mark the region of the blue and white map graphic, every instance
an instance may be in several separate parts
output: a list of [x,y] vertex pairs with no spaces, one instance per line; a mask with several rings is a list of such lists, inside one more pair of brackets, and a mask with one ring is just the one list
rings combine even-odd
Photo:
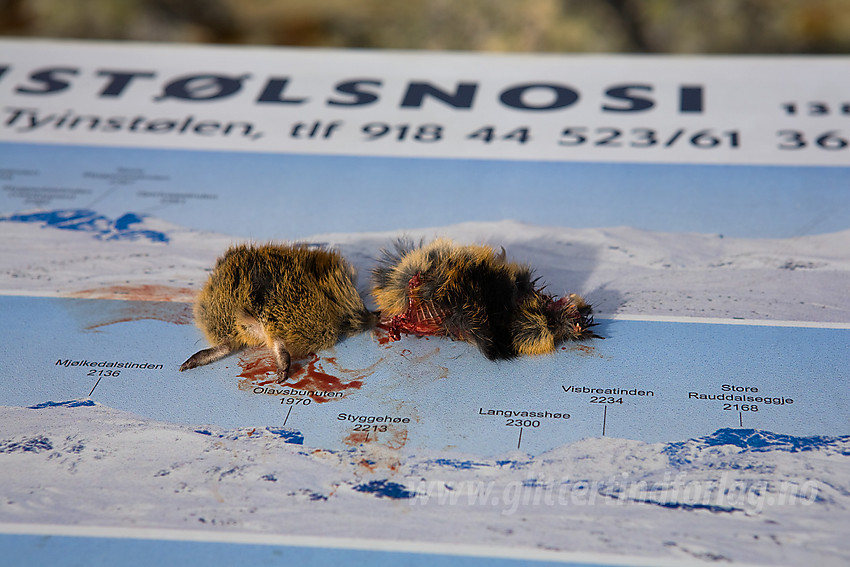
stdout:
[[[98,527],[261,535],[272,539],[323,537],[498,547],[505,550],[547,550],[535,558],[564,561],[586,552],[614,563],[634,560],[842,564],[850,555],[846,541],[850,448],[850,302],[850,193],[838,190],[847,169],[493,162],[182,152],[2,144],[0,214],[3,406],[0,410],[0,524],[75,526],[77,538]],[[553,355],[494,364],[466,343],[431,337],[392,341],[380,330],[353,337],[296,363],[290,382],[276,385],[270,353],[252,348],[189,373],[176,370],[187,356],[206,345],[192,322],[191,302],[218,255],[235,242],[293,238],[340,249],[359,271],[359,289],[368,297],[368,274],[380,249],[402,235],[504,245],[509,258],[532,264],[554,294],[581,293],[594,305],[601,339],[564,346]]]

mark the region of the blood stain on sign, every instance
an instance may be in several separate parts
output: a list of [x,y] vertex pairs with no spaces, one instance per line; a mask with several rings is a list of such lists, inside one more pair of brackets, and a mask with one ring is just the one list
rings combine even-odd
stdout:
[[359,459],[355,462],[357,466],[367,472],[374,472],[379,469],[386,469],[397,472],[401,465],[398,453],[405,445],[408,439],[408,433],[406,428],[395,427],[391,425],[386,432],[377,431],[353,431],[342,439],[344,445],[361,450]]
[[598,352],[595,347],[583,344],[572,343],[569,347],[562,347],[562,350],[569,350],[570,352],[574,352],[582,356],[596,357],[603,358],[603,355]]
[[391,449],[399,450],[406,445],[408,438],[408,432],[406,428],[392,428],[389,432],[389,436],[385,442],[386,446]]
[[383,346],[405,339],[403,338],[411,337],[419,339],[430,340],[430,337],[423,334],[407,333],[400,336],[400,338],[395,339],[391,336],[389,328],[385,324],[380,324],[372,331],[374,336],[377,340],[378,344]]
[[407,428],[388,425],[387,431],[353,431],[343,438],[343,443],[349,446],[355,446],[370,443],[384,446],[393,450],[399,450],[406,445],[408,438]]
[[[355,446],[360,445],[366,443],[370,441],[369,437],[371,432],[355,431],[350,433],[345,437],[343,439],[343,443],[349,446]],[[374,436],[373,438],[370,440],[374,440]]]
[[161,301],[145,301],[129,300],[125,301],[107,300],[80,299],[76,300],[63,300],[60,305],[79,322],[80,327],[84,330],[90,331],[113,324],[131,322],[143,320],[155,320],[178,325],[187,325],[193,323],[192,305],[188,303]]
[[193,288],[148,284],[140,284],[136,285],[117,285],[86,289],[73,292],[67,295],[76,298],[99,299],[115,299],[137,301],[176,302],[192,302],[197,292]]
[[[264,356],[258,356],[257,349],[252,349],[255,353],[246,355],[240,355],[239,362],[242,371],[238,376],[243,379],[239,381],[239,389],[244,390],[250,390],[256,386],[263,386],[276,383],[276,372],[277,368],[274,362],[270,357]],[[291,373],[295,371],[296,367],[300,368],[299,363],[293,362],[290,371]]]
[[[270,355],[264,353],[264,349],[257,348],[240,357],[239,363],[241,368],[239,389],[250,390],[257,386],[265,386],[274,384],[278,387],[303,391],[314,401],[322,403],[345,396],[348,391],[362,388],[364,379],[372,374],[382,359],[363,369],[350,369],[342,367],[335,357],[321,357],[313,353],[308,361],[300,360],[293,361],[290,368],[290,377],[287,382],[276,384],[276,366]],[[333,368],[334,375],[326,369],[329,364]],[[342,374],[341,378],[335,374]]]
[[376,327],[373,332],[373,336],[377,338],[379,345],[386,345],[394,341],[394,340],[386,329],[382,327]]

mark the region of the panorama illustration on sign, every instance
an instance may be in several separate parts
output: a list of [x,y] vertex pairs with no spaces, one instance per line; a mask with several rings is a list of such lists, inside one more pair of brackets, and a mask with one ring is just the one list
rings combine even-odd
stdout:
[[[221,533],[224,541],[313,542],[315,557],[330,557],[336,547],[417,552],[436,542],[461,555],[617,564],[723,561],[766,564],[843,563],[850,557],[846,541],[850,442],[847,356],[850,351],[850,197],[847,166],[815,164],[616,161],[466,155],[440,156],[369,149],[360,154],[185,147],[179,150],[102,142],[109,121],[79,118],[87,112],[13,103],[6,111],[0,148],[0,299],[3,369],[0,447],[0,542],[35,557],[29,534],[73,534],[82,548],[109,527],[131,542],[151,530],[180,541]],[[221,254],[233,245],[299,241],[314,250],[336,250],[358,273],[354,284],[368,309],[376,309],[371,272],[399,237],[425,243],[444,237],[460,245],[486,245],[512,263],[531,266],[537,292],[568,298],[577,293],[593,308],[592,337],[558,343],[554,353],[492,361],[471,342],[381,324],[293,360],[285,381],[272,351],[262,346],[244,348],[207,365],[179,372],[188,355],[211,346],[194,321],[193,304]],[[138,119],[114,130],[228,132],[228,111],[215,129],[196,115],[182,126]],[[127,96],[148,77],[104,69],[99,98]],[[56,69],[26,79],[1,77],[8,90],[63,91]],[[435,128],[404,130],[386,124],[361,131],[375,143],[435,136]],[[689,80],[681,90],[679,112],[697,114],[713,90]],[[363,81],[336,89],[364,103],[373,84]],[[600,128],[562,133],[570,143],[612,135]],[[168,82],[163,99],[197,86],[189,78]],[[269,78],[262,96],[284,97],[285,78]],[[532,104],[527,91],[502,91],[502,103]],[[66,70],[63,81],[85,90],[92,77]],[[303,136],[334,135],[304,116]],[[89,124],[84,142],[64,140],[75,124]],[[40,128],[52,128],[54,142],[23,137]],[[650,136],[636,125],[625,130],[638,146]],[[717,146],[750,140],[716,131]],[[640,90],[624,89],[620,100],[640,100]],[[439,101],[422,86],[423,109]],[[459,87],[454,102],[476,95]]]

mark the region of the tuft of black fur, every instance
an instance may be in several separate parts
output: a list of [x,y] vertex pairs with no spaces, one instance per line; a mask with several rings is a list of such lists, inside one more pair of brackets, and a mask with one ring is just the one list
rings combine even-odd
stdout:
[[438,240],[427,245],[416,245],[407,238],[394,243],[393,250],[384,250],[372,274],[373,294],[384,317],[383,324],[395,338],[402,332],[409,333],[442,335],[472,342],[488,359],[509,359],[524,354],[538,354],[554,351],[555,343],[594,336],[588,330],[590,307],[577,295],[558,300],[542,292],[529,267],[506,261],[504,249],[499,253],[489,247],[476,245],[460,246],[445,240]]

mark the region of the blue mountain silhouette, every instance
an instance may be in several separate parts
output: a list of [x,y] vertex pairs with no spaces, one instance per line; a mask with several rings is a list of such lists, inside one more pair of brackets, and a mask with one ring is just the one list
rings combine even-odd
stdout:
[[43,211],[5,215],[0,215],[0,222],[40,223],[44,227],[90,233],[97,239],[106,240],[134,240],[147,239],[153,242],[167,243],[170,239],[164,232],[146,229],[136,226],[143,223],[146,216],[134,213],[125,213],[115,220],[89,209],[59,209],[50,211]]
[[761,430],[751,429],[722,428],[707,436],[684,441],[668,443],[661,452],[669,457],[671,465],[679,465],[691,463],[693,453],[701,451],[711,447],[730,445],[737,447],[743,452],[766,452],[781,451],[793,453],[818,450],[833,449],[844,455],[850,455],[850,449],[846,446],[850,439],[850,435],[840,436],[813,436],[801,437]]
[[772,432],[763,430],[723,428],[708,436],[696,439],[696,441],[702,442],[705,446],[732,445],[753,451],[768,451],[779,450],[791,452],[808,451],[833,446],[838,442],[850,440],[850,435],[836,437],[828,436],[816,436],[800,437]]

